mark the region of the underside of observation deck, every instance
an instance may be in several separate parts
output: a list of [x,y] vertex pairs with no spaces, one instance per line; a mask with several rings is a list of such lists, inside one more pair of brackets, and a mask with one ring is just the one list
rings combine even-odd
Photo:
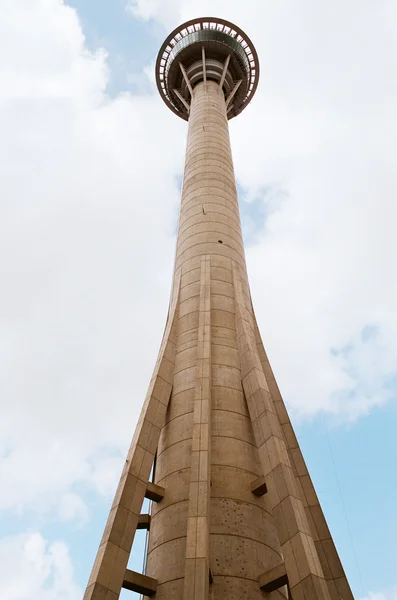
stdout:
[[201,81],[214,80],[221,84],[226,99],[234,100],[228,104],[228,119],[232,118],[241,112],[252,98],[257,87],[259,75],[259,63],[255,48],[246,34],[230,22],[224,20],[205,17],[189,21],[176,29],[168,36],[160,50],[156,65],[156,81],[161,96],[169,108],[181,118],[188,120],[190,102],[193,88]]

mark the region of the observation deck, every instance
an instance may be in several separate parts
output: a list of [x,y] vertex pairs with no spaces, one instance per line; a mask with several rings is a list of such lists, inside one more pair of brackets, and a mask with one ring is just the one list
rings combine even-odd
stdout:
[[189,120],[190,101],[195,86],[201,81],[212,80],[218,82],[224,92],[227,109],[228,120],[237,116],[251,100],[256,90],[259,77],[259,63],[256,51],[249,37],[239,28],[229,21],[210,17],[206,17],[191,20],[179,26],[167,37],[159,51],[156,63],[156,82],[162,99],[173,112],[185,120]]

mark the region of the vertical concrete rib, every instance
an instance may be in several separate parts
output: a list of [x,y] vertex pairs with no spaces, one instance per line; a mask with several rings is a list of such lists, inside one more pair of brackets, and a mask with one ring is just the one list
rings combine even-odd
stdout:
[[137,525],[161,431],[165,423],[167,406],[170,398],[174,373],[176,330],[175,322],[177,317],[180,279],[180,273],[176,272],[172,299],[167,323],[155,368],[130,447],[101,542],[84,596],[84,600],[117,600],[121,590]]
[[193,417],[192,446],[190,476],[187,527],[186,554],[184,589],[184,600],[207,600],[209,588],[209,542],[210,520],[210,489],[211,467],[211,358],[210,257],[204,255],[201,259],[200,278],[199,314],[195,390]]
[[251,303],[243,293],[237,268],[234,272],[234,282],[236,293],[236,324],[243,382],[245,392],[264,475],[268,482],[269,498],[272,512],[274,516],[281,545],[290,587],[293,598],[330,600],[330,596],[299,491],[287,450],[280,423],[259,358],[256,345],[255,328]]
[[263,345],[254,314],[256,343],[258,353],[269,388],[270,393],[283,431],[284,438],[292,467],[316,548],[332,600],[354,600],[351,590],[321,507],[292,426],[291,422]]

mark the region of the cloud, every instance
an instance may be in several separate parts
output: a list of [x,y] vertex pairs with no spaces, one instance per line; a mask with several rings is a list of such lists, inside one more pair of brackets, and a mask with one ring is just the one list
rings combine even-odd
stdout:
[[127,8],[135,16],[146,21],[152,19],[158,20],[167,27],[175,27],[180,23],[176,22],[180,19],[181,5],[180,0],[168,0],[165,2],[162,0],[127,0]]
[[364,598],[360,599],[363,600],[397,600],[397,588],[393,588],[393,589],[383,592],[376,592],[378,593],[371,592]]
[[[397,84],[392,75],[397,69],[395,26],[397,22],[397,9],[388,0],[345,3],[341,0],[326,5],[307,0],[300,3],[252,0],[244,3],[224,0],[203,1],[200,6],[201,15],[214,14],[232,20],[247,32],[255,44],[260,58],[261,76],[258,90],[249,108],[231,123],[232,144],[237,177],[248,201],[263,202],[267,216],[261,233],[246,250],[253,298],[264,341],[281,388],[290,407],[303,416],[323,410],[345,419],[355,419],[394,397],[397,357],[397,289],[393,274],[397,245],[395,231],[397,212],[396,155],[397,129],[394,113],[397,97]],[[143,19],[155,19],[168,28],[197,15],[196,4],[191,0],[183,0],[169,5],[173,24],[165,11],[167,3],[148,3],[137,0],[133,3],[135,15]],[[371,326],[377,333],[369,338],[362,334]]]
[[17,536],[0,539],[0,597],[4,600],[79,600],[82,596],[82,591],[75,582],[72,566],[67,546],[59,541],[49,544],[39,532],[21,534]]
[[[2,46],[0,171],[0,265],[2,284],[0,303],[0,395],[2,399],[2,417],[0,427],[0,475],[3,485],[0,509],[57,512],[62,519],[85,518],[87,510],[81,495],[87,488],[104,494],[114,489],[154,364],[166,315],[174,248],[174,232],[178,201],[176,175],[180,172],[183,158],[183,126],[166,110],[158,96],[122,94],[113,100],[105,93],[109,74],[104,49],[88,53],[76,12],[59,1],[40,2],[36,0],[22,3],[9,2],[1,26]],[[169,144],[175,135],[180,141],[170,152]]]
[[[83,496],[88,489],[108,496],[114,489],[154,365],[167,310],[175,240],[173,236],[179,197],[177,179],[182,169],[186,124],[167,111],[157,94],[121,94],[114,99],[107,95],[108,70],[106,49],[88,52],[76,12],[57,0],[9,2],[1,25],[2,45],[0,172],[0,267],[2,275],[0,306],[0,392],[3,404],[0,431],[0,475],[5,491],[0,498],[0,510],[54,512],[61,520],[84,519],[90,515]],[[262,72],[259,90],[250,107],[230,125],[237,176],[248,200],[265,205],[266,223],[247,251],[253,297],[264,340],[287,402],[303,417],[324,410],[350,420],[389,400],[397,356],[397,293],[394,278],[396,204],[394,107],[397,100],[395,66],[394,8],[388,2],[333,3],[326,7],[308,0],[297,5],[292,2],[203,2],[202,13],[216,12],[240,24],[252,37],[260,55]],[[130,3],[136,17],[157,20],[165,29],[197,14],[192,2]]]

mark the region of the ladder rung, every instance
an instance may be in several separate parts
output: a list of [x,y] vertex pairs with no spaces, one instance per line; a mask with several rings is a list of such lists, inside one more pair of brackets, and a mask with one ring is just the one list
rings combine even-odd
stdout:
[[145,497],[155,502],[160,502],[164,497],[165,489],[162,487],[155,484],[151,482],[148,482],[147,488],[146,490]]
[[258,496],[262,496],[266,494],[268,490],[267,491],[267,486],[265,480],[266,479],[262,476],[252,482],[251,487],[251,491],[254,495]]
[[127,569],[125,573],[122,587],[131,591],[148,596],[153,596],[157,591],[157,580],[155,579],[128,569]]
[[137,526],[137,529],[145,529],[149,530],[150,528],[150,524],[151,518],[150,514],[140,514]]
[[275,591],[284,586],[288,584],[288,577],[286,572],[285,563],[283,563],[262,574],[259,578],[259,587],[261,590],[269,593]]

